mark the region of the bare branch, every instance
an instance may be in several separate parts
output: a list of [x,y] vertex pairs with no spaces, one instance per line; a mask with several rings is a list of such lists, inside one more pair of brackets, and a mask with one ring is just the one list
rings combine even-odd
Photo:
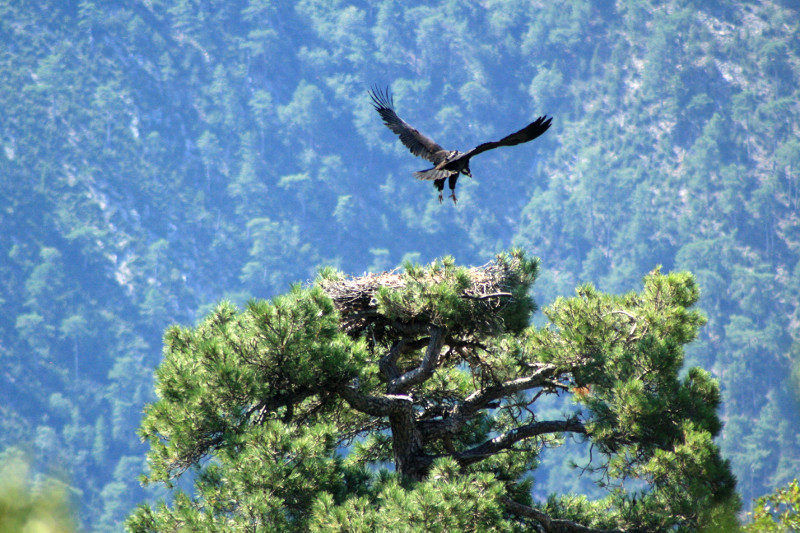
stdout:
[[307,398],[320,392],[314,388],[304,387],[288,393],[276,394],[269,398],[263,399],[253,405],[245,411],[244,416],[247,419],[256,415],[252,420],[254,424],[262,424],[268,419],[269,414],[281,407],[287,407],[298,404]]
[[411,411],[413,401],[411,397],[407,395],[391,394],[380,396],[374,396],[361,393],[349,385],[342,385],[335,390],[353,409],[374,416],[387,416],[398,413]]
[[554,519],[550,517],[545,513],[537,509],[517,502],[508,497],[504,497],[503,501],[508,511],[519,516],[523,516],[538,521],[546,533],[624,533],[625,530],[615,530],[593,528],[565,519]]
[[400,377],[401,372],[396,363],[398,359],[402,354],[423,348],[430,342],[428,338],[417,339],[411,340],[406,337],[394,342],[389,351],[379,360],[379,367],[383,375],[390,381]]
[[609,312],[611,313],[608,314],[621,314],[626,316],[632,320],[633,321],[637,321],[637,317],[630,313],[624,310],[618,309],[614,310]]
[[474,414],[487,406],[491,402],[521,391],[550,384],[553,376],[559,372],[559,368],[554,365],[541,365],[533,374],[480,390],[470,395],[464,400],[448,410],[447,416],[436,420],[427,420],[419,423],[420,430],[425,440],[435,440],[443,437],[448,434],[452,435],[459,431]]
[[385,356],[380,359],[379,366],[381,372],[390,381],[399,377],[400,373],[396,363],[406,344],[406,339],[402,338],[394,343]]
[[513,380],[510,380],[501,384],[477,391],[466,398],[462,405],[453,413],[457,415],[471,413],[481,408],[487,403],[493,400],[508,396],[517,392],[546,385],[559,370],[557,366],[549,364],[538,365],[538,367],[535,372],[527,376]]
[[433,373],[437,365],[440,354],[445,341],[445,329],[438,327],[430,327],[430,333],[431,333],[426,352],[419,366],[392,380],[388,387],[388,392],[395,393],[406,391],[411,387],[428,379]]
[[586,434],[586,427],[576,419],[572,418],[568,420],[535,422],[515,428],[464,452],[458,454],[454,457],[463,467],[487,458],[499,452],[510,448],[516,443],[522,440],[545,434],[567,432]]
[[460,297],[476,300],[483,300],[492,298],[503,297],[512,297],[514,294],[507,292],[497,292],[481,295],[476,296],[465,294]]

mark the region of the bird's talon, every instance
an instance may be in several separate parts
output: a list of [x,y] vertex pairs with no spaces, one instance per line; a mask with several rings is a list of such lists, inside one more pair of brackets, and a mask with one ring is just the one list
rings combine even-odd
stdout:
[[457,203],[457,199],[455,193],[454,193],[449,197],[451,197],[455,206]]
[[443,196],[441,192],[440,192],[438,196],[438,199],[440,203],[441,204],[443,200]]

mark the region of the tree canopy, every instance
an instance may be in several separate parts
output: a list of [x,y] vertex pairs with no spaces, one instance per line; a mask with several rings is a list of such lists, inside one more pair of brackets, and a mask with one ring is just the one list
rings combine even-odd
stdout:
[[[684,346],[695,339],[706,318],[694,308],[700,292],[691,274],[650,272],[640,291],[610,296],[586,284],[545,309],[548,326],[527,326],[535,305],[528,293],[538,273],[538,262],[515,250],[482,267],[466,269],[447,257],[424,267],[407,263],[404,272],[350,278],[330,269],[322,271],[312,286],[299,286],[271,300],[253,300],[242,310],[223,302],[195,328],[172,326],[165,335],[165,359],[156,371],[158,400],[148,406],[139,434],[149,442],[147,482],[169,485],[190,469],[194,472],[194,491],[177,490],[171,504],[142,505],[127,522],[132,531],[202,530],[313,531],[454,531],[519,530],[530,526],[543,531],[692,531],[734,524],[738,501],[733,474],[712,439],[720,432],[718,383],[697,366],[683,372]],[[569,438],[593,449],[590,462],[574,468],[572,475],[590,475],[606,495],[594,501],[568,494],[532,501],[537,465],[548,460],[548,451]],[[545,407],[550,398],[571,399],[559,409]]]

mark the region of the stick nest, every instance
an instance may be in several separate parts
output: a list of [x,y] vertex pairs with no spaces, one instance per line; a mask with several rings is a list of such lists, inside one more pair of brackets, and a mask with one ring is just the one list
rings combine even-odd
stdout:
[[526,292],[536,274],[524,271],[519,257],[502,255],[480,267],[458,268],[438,263],[409,272],[392,271],[355,277],[340,275],[334,279],[328,278],[318,279],[317,283],[333,301],[341,316],[341,328],[354,337],[366,333],[376,337],[416,334],[426,334],[430,325],[447,326],[451,334],[458,334],[458,330],[471,332],[502,327],[504,310],[519,303],[529,311],[535,307]]

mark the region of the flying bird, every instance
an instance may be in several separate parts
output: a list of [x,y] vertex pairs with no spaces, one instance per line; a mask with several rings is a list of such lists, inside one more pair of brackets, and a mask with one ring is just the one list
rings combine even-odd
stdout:
[[447,179],[453,201],[457,202],[455,191],[456,183],[460,174],[472,177],[469,164],[471,158],[483,152],[502,146],[511,146],[531,141],[545,132],[550,126],[553,117],[541,116],[524,128],[497,141],[483,143],[466,152],[455,150],[446,150],[434,141],[417,130],[401,119],[394,110],[393,99],[388,89],[382,91],[374,86],[369,92],[374,107],[390,130],[399,136],[400,140],[412,153],[433,163],[434,167],[413,173],[416,178],[422,180],[433,180],[434,185],[439,192],[439,200],[441,204],[445,178]]

